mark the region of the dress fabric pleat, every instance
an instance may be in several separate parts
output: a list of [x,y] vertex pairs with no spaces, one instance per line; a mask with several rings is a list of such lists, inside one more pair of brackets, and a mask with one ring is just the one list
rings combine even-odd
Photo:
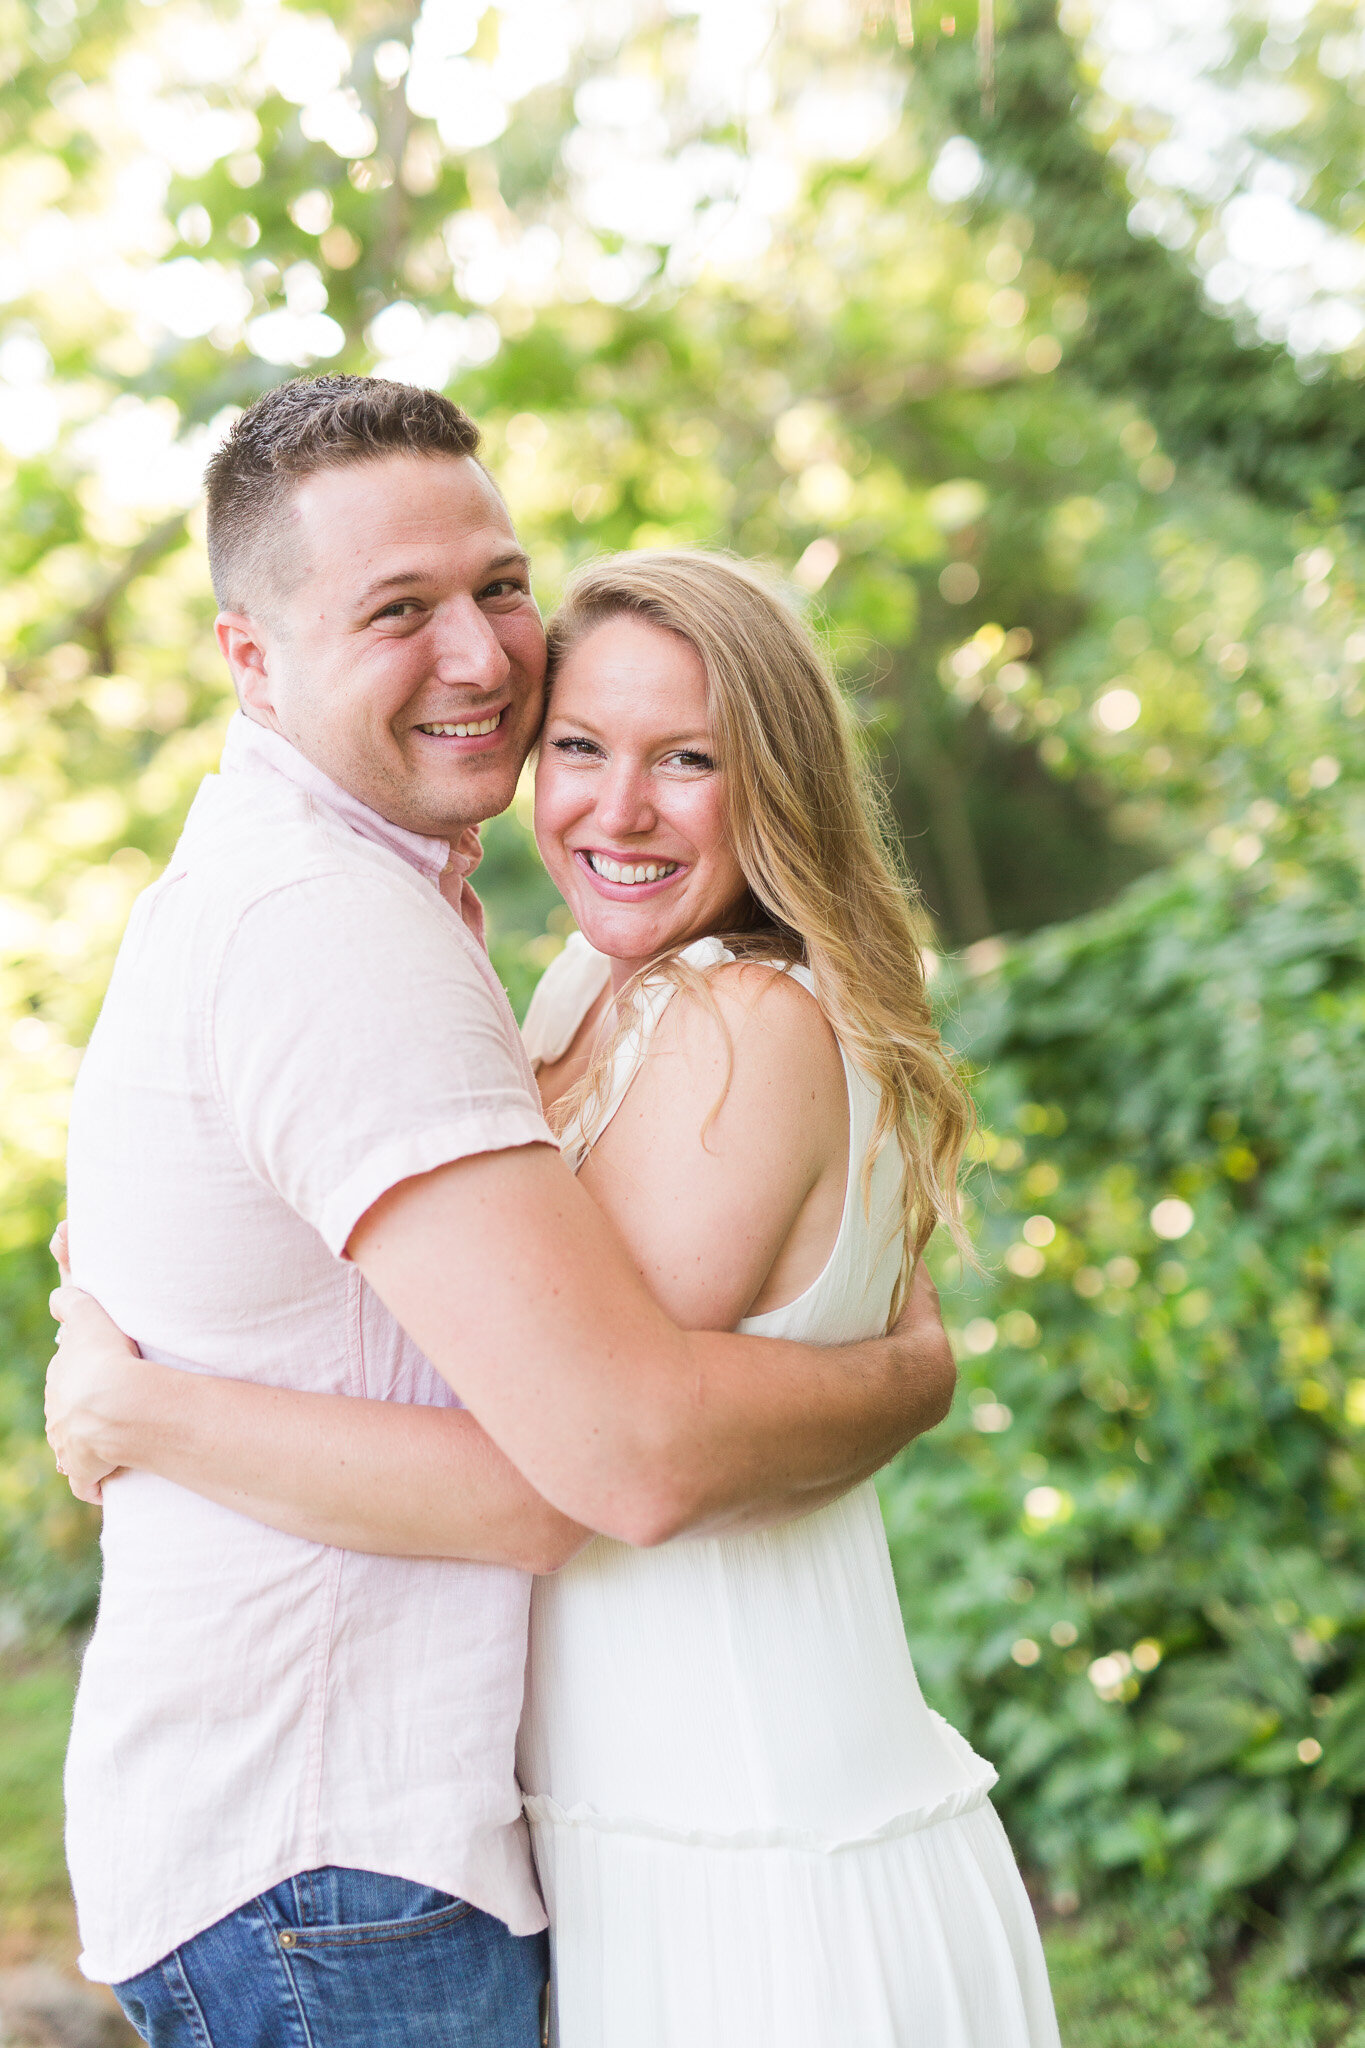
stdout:
[[[536,1857],[552,1925],[552,2038],[559,2048],[1058,2048],[1059,2039],[1034,1914],[989,1795],[996,1773],[923,1699],[909,1652],[875,1490],[867,1484],[811,1516],[773,1529],[638,1552],[600,1538],[533,1594],[529,1693],[518,1760]],[[831,1344],[884,1329],[899,1261],[892,1237],[901,1167],[892,1147],[880,1155],[866,1206],[861,1188],[878,1105],[874,1087],[846,1057],[850,1105],[849,1177],[841,1230],[824,1272],[793,1304],[742,1323],[742,1330]],[[559,1058],[605,982],[607,966],[578,938],[544,977],[525,1027],[533,1059]],[[564,1153],[576,1167],[625,1094],[672,986],[648,984],[593,1131],[567,1134]],[[683,955],[702,970],[730,956],[706,939]]]

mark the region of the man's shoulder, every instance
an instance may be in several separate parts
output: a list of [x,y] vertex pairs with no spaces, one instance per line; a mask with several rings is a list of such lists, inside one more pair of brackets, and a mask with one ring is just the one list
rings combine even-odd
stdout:
[[184,879],[194,897],[235,919],[272,899],[306,889],[315,895],[334,890],[338,900],[383,893],[439,916],[440,897],[396,852],[366,839],[300,789],[281,779],[214,775],[201,785],[167,875]]

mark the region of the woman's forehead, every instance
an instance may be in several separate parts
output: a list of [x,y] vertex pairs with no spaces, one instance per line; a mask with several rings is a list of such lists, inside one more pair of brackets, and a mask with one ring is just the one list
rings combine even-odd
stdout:
[[606,620],[577,641],[558,663],[550,700],[550,715],[570,715],[592,721],[605,717],[633,724],[706,722],[707,674],[697,650],[681,635],[636,617],[622,616]]

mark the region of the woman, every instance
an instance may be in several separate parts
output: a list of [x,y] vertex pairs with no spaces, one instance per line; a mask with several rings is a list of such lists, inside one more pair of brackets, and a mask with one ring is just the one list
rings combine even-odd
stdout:
[[[528,1493],[490,1519],[478,1483],[492,1450],[464,1417],[467,1488],[422,1483],[414,1438],[360,1405],[222,1381],[195,1381],[174,1442],[137,1445],[132,1460],[300,1535],[353,1548],[514,1559],[551,1551],[571,1562],[537,1585],[520,1769],[554,1933],[556,2037],[564,2048],[1041,2048],[1058,2037],[1028,1901],[987,1795],[995,1774],[922,1701],[905,1640],[874,1490],[866,1485],[785,1526],[637,1552],[576,1530]],[[837,690],[796,618],[747,570],[719,556],[638,553],[580,571],[552,628],[553,683],[536,775],[536,839],[580,930],[535,993],[525,1032],[566,1155],[616,1225],[662,1305],[682,1324],[838,1342],[884,1329],[935,1226],[962,1237],[955,1179],[970,1112],[930,1022],[914,922],[861,781]]]

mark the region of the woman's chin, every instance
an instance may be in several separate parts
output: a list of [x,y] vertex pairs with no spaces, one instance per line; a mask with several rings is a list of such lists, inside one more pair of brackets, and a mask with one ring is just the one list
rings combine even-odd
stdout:
[[621,962],[644,964],[673,945],[686,943],[688,935],[679,928],[679,921],[645,914],[622,905],[606,903],[594,898],[571,904],[580,932],[595,950]]

